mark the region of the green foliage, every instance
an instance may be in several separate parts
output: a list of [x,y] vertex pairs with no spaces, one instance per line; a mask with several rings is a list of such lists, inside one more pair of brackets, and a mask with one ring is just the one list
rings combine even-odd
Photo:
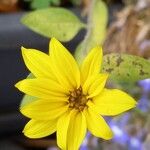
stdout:
[[46,8],[52,5],[58,6],[58,4],[59,6],[61,1],[59,0],[24,0],[27,1],[31,2],[30,8],[31,7],[33,9],[37,9]]
[[108,72],[110,75],[110,80],[115,82],[116,83],[134,83],[138,81],[143,79],[150,78],[150,61],[147,60],[143,58],[137,56],[125,54],[112,53],[114,54],[108,54],[104,56],[103,61],[103,67],[102,71],[104,72]]
[[82,1],[80,0],[69,0],[71,1],[73,5],[77,5],[77,6],[81,5]]
[[39,9],[49,7],[50,3],[49,0],[33,0],[31,4],[31,8],[35,9]]
[[36,99],[37,101],[37,98],[32,96],[26,95],[24,95],[23,99],[22,99],[20,107],[22,107],[35,101]]
[[49,8],[45,9],[42,9],[34,11],[25,15],[22,19],[21,22],[32,30],[40,34],[49,38],[54,37],[61,41],[70,41],[78,32],[81,28],[85,27],[85,25],[70,11],[66,9],[60,8]]
[[98,45],[102,44],[105,38],[106,34],[106,28],[108,21],[108,11],[107,7],[103,1],[99,0],[95,0],[92,7],[92,11],[89,17],[90,17],[89,19],[88,30],[87,34],[85,38],[80,44],[77,48],[75,53],[75,57],[79,63],[80,64],[84,57],[88,54],[89,50],[97,45]]

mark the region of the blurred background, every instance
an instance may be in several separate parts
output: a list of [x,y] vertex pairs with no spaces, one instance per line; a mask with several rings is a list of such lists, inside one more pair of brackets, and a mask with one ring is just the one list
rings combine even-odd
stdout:
[[[82,20],[86,23],[86,17],[85,15],[88,11],[90,0],[0,0],[0,75],[0,150],[57,150],[55,138],[55,134],[46,138],[35,140],[29,139],[23,136],[22,129],[28,120],[20,114],[19,109],[20,103],[23,96],[20,92],[15,89],[14,84],[20,80],[26,78],[29,73],[24,64],[20,51],[21,46],[38,49],[48,53],[48,47],[49,39],[42,36],[30,30],[19,22],[22,16],[30,11],[43,8],[55,6],[58,7],[64,7],[72,11]],[[105,54],[115,52],[131,54],[143,57],[150,60],[150,0],[105,0],[109,11],[109,19],[107,27],[107,35],[103,44]],[[105,118],[114,132],[115,136],[111,141],[105,141],[95,138],[89,132],[87,135],[80,150],[150,150],[150,78],[137,82],[135,86],[126,90],[134,96],[138,101],[138,108],[122,115],[112,118]],[[85,34],[85,30],[81,30],[72,41],[63,44],[73,53],[77,45],[83,38]]]

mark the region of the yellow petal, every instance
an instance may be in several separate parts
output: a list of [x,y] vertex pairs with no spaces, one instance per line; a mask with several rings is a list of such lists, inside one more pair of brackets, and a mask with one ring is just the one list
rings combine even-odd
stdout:
[[54,119],[58,117],[67,111],[68,107],[67,103],[65,102],[51,102],[48,100],[38,100],[36,101],[35,101],[31,103],[20,108],[21,113],[30,118],[32,118],[38,120],[50,120]]
[[93,102],[95,105],[95,109],[93,106],[93,109],[98,110],[98,112],[102,115],[117,115],[132,108],[136,106],[137,103],[136,102],[133,98],[124,92],[120,90],[115,89],[111,90],[107,89],[104,89],[101,93],[101,94],[93,98]]
[[86,79],[90,78],[89,77],[97,75],[100,72],[102,60],[102,48],[100,47],[96,47],[95,49],[94,47],[88,55],[83,62],[83,64],[81,66],[81,77],[82,85],[86,80]]
[[83,141],[84,138],[86,134],[86,128],[87,128],[86,124],[86,120],[84,114],[80,112],[76,111],[74,111],[71,116],[71,117],[68,129],[67,144],[67,150],[78,150],[80,146]]
[[57,122],[56,118],[55,120],[45,121],[41,121],[32,119],[32,120],[29,121],[26,125],[23,132],[24,132],[25,136],[29,137],[30,138],[40,138],[45,137],[55,132],[56,130],[56,126]]
[[57,78],[62,85],[65,86],[66,86],[71,90],[80,86],[80,74],[78,66],[74,58],[73,57],[65,47],[58,41],[54,38],[52,38],[50,44],[50,56],[53,63],[53,68],[57,77]]
[[89,108],[84,110],[85,115],[86,117],[88,130],[95,136],[98,137],[108,140],[112,138],[113,136],[113,134],[111,130],[105,121],[102,116],[101,116],[96,113],[95,114],[93,110],[92,112],[92,108],[91,110],[90,107]]
[[20,49],[22,49],[22,53],[24,61],[28,69],[33,73],[35,77],[45,77],[49,78],[56,79],[56,78],[53,73],[51,69],[51,66],[50,57],[44,53],[34,49],[27,49],[23,47]]
[[62,115],[58,120],[57,125],[57,143],[59,147],[63,150],[66,150],[67,138],[67,134],[70,118],[70,111],[68,111]]
[[107,80],[108,76],[108,74],[99,74],[95,76],[92,76],[86,80],[85,84],[83,86],[83,91],[84,93],[89,95],[88,98],[91,98],[99,94],[101,94],[99,93],[103,90]]
[[69,91],[60,85],[56,82],[52,80],[48,79],[41,78],[38,78],[34,79],[26,79],[19,82],[15,85],[19,90],[29,95],[44,99],[50,99],[52,95],[53,96],[64,97],[69,93]]

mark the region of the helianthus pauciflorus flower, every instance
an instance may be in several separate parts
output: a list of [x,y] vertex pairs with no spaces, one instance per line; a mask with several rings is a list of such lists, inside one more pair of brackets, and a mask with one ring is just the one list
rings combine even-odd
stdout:
[[23,114],[31,119],[27,124],[24,129],[24,133],[27,137],[32,138],[39,138],[47,136],[55,132],[57,133],[57,143],[60,148],[64,150],[78,150],[86,134],[87,130],[91,132],[94,136],[99,137],[105,139],[110,139],[113,137],[113,133],[105,121],[103,116],[111,116],[116,115],[135,107],[136,103],[134,99],[124,92],[120,90],[116,89],[107,89],[104,87],[109,74],[100,73],[100,68],[102,61],[102,47],[97,47],[91,50],[90,52],[83,62],[81,66],[78,66],[74,58],[62,44],[54,38],[52,38],[50,43],[49,52],[49,56],[43,53],[34,49],[26,49],[22,47],[22,54],[26,65],[35,77],[36,78],[30,79],[26,79],[21,81],[16,84],[16,87],[21,91],[29,95],[33,96],[38,99],[20,108],[22,114]]

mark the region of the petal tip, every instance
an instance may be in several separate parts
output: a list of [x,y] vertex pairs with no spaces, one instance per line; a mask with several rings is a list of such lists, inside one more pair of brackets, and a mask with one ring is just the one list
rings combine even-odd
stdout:
[[138,103],[134,98],[130,96],[131,97],[130,104],[131,106],[132,104],[133,108],[137,106],[138,104]]
[[111,129],[110,127],[107,133],[106,133],[104,137],[101,137],[106,140],[111,140],[114,136],[114,134],[112,130]]
[[22,132],[24,135],[26,131],[25,127],[22,131]]
[[23,54],[27,49],[25,47],[21,46],[21,50]]
[[26,49],[24,46],[21,46],[21,50]]
[[106,137],[105,136],[105,140],[111,140],[114,136],[113,132],[112,134]]
[[135,108],[138,104],[138,102],[134,100],[134,106]]
[[[20,109],[21,115],[22,113],[25,117],[29,118],[31,117],[27,117],[29,116],[26,114],[31,113],[27,110],[29,110],[28,107],[24,106],[23,105]],[[25,132],[27,127],[26,125],[23,131],[25,130]]]
[[55,37],[52,37],[50,43],[60,42],[55,38]]
[[14,86],[19,89],[20,85],[20,82],[19,82],[14,85]]
[[23,80],[22,80],[16,83],[15,86],[16,88],[20,89],[24,84],[24,82],[22,82],[27,79],[25,79]]
[[19,107],[21,108],[19,109],[22,114],[23,114],[24,110],[23,112],[23,107]]
[[21,49],[22,55],[25,61],[25,57],[28,51],[25,47],[22,46]]
[[49,53],[50,55],[52,48],[53,50],[55,46],[61,43],[54,37],[52,37],[49,43]]
[[23,134],[27,137],[31,139],[35,139],[35,137],[31,137],[34,135],[30,135],[27,131],[23,131]]

